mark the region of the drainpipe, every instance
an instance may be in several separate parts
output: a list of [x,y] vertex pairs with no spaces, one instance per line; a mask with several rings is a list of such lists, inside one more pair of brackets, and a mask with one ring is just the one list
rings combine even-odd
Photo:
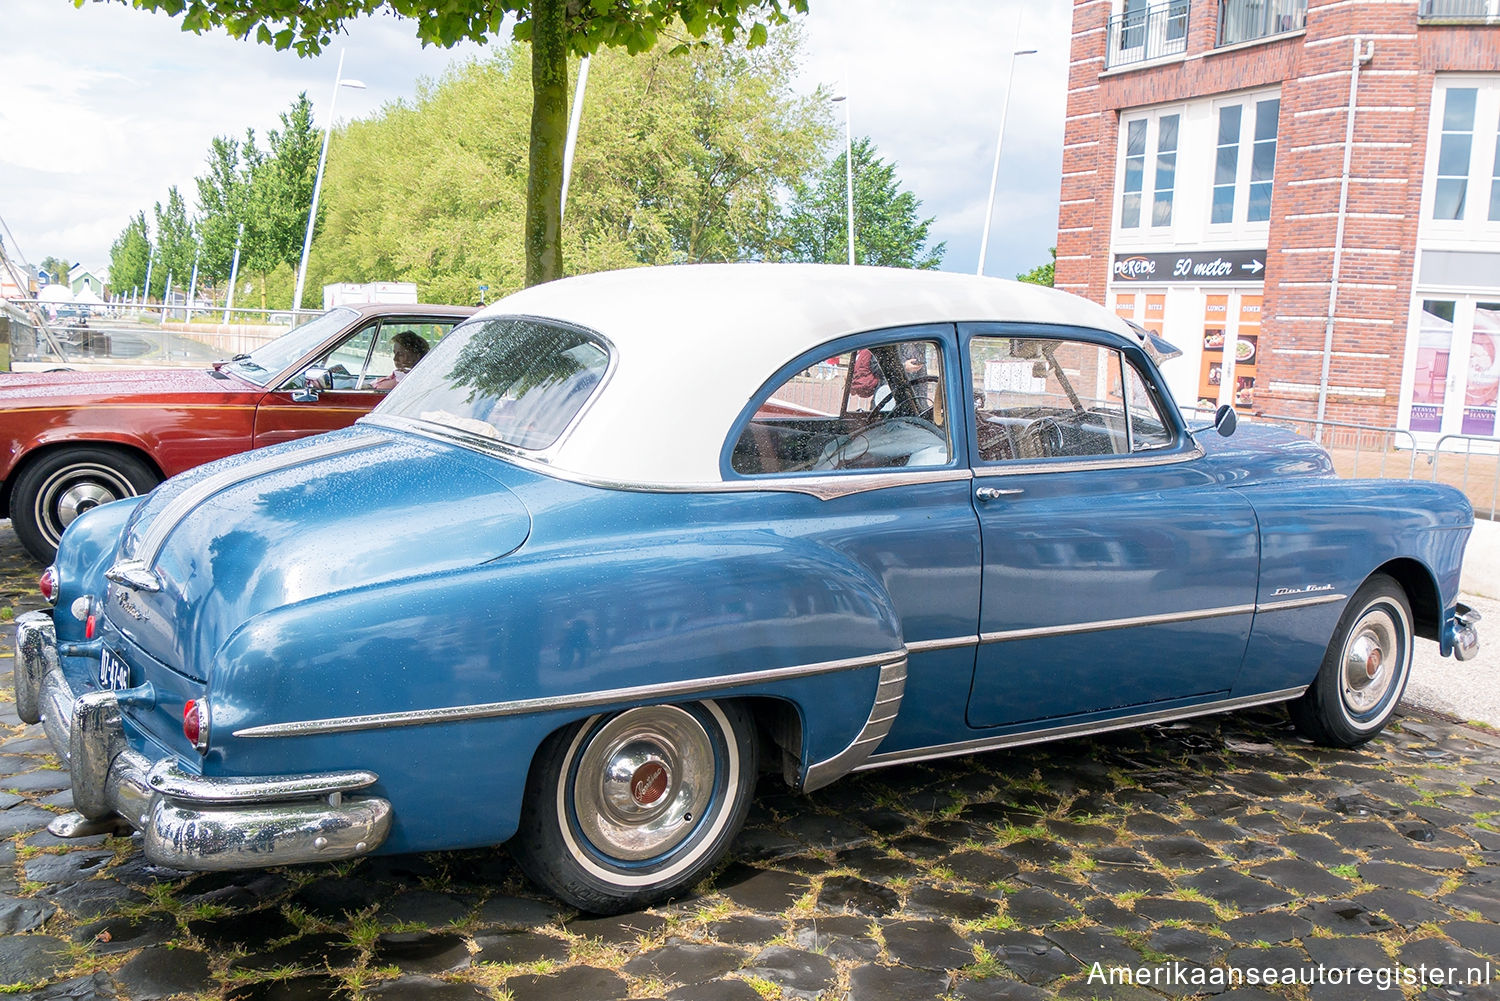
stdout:
[[[1321,423],[1325,418],[1338,291],[1341,269],[1358,89],[1360,67],[1372,60],[1375,41],[1356,38],[1353,42],[1350,89],[1346,115],[1346,131],[1329,296],[1316,420]],[[1318,442],[1323,441],[1323,425],[1318,423]]]

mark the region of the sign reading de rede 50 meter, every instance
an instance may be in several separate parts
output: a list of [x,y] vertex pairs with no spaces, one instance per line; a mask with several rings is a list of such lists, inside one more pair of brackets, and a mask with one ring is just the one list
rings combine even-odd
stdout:
[[1251,282],[1263,280],[1265,249],[1247,250],[1149,253],[1118,253],[1114,256],[1112,273],[1116,282],[1147,283]]

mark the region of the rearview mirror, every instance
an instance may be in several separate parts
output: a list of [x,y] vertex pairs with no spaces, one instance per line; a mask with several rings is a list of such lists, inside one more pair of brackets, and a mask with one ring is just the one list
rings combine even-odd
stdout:
[[1227,437],[1233,434],[1237,427],[1237,414],[1233,407],[1226,404],[1219,407],[1215,413],[1214,426],[1219,435]]

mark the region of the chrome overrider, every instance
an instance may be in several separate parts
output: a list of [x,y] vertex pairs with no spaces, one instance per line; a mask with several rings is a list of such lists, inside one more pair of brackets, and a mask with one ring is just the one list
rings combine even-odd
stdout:
[[1458,603],[1447,627],[1447,641],[1451,645],[1455,658],[1460,661],[1470,660],[1477,654],[1480,642],[1476,625],[1481,619],[1480,613],[1463,603]]
[[385,840],[391,824],[391,806],[384,798],[352,794],[373,784],[378,776],[368,771],[247,778],[215,778],[186,773],[171,756],[154,763],[126,744],[120,706],[155,701],[149,685],[124,691],[92,691],[76,697],[61,669],[54,623],[49,611],[24,613],[17,621],[17,662],[14,674],[18,715],[27,723],[41,722],[54,750],[69,768],[76,814],[58,818],[49,829],[62,836],[75,836],[107,828],[117,815],[142,833],[146,858],[158,864],[188,870],[227,870],[349,858],[370,852]]

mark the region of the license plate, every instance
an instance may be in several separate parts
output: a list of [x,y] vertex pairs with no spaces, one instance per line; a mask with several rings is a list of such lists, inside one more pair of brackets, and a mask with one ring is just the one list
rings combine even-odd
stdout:
[[122,690],[130,687],[129,680],[129,669],[126,663],[106,647],[102,652],[98,676],[100,687],[106,690]]

